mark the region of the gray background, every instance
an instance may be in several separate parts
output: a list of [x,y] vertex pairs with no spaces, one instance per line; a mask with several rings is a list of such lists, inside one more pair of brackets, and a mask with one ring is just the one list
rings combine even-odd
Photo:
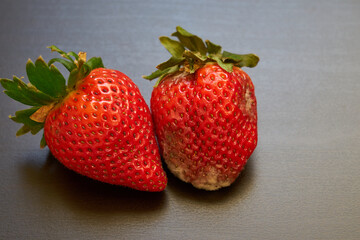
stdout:
[[15,133],[19,126],[6,117],[24,106],[10,100],[5,94],[0,94],[0,152],[0,239],[328,239],[360,239],[360,233],[360,111],[360,1],[353,0],[255,1],[84,1],[19,1],[1,0],[0,5],[0,77],[11,78],[13,74],[25,77],[25,64],[28,58],[35,59],[40,54],[47,60],[56,55],[44,47],[53,44],[67,51],[87,51],[89,56],[102,56],[105,66],[125,72],[138,86],[149,104],[153,83],[140,78],[145,74],[152,72],[157,64],[168,59],[169,55],[158,41],[158,36],[171,34],[177,25],[223,46],[225,50],[240,53],[255,52],[262,59],[255,69],[244,69],[254,81],[258,101],[259,143],[240,178],[231,187],[215,192],[199,191],[169,175],[169,185],[163,193],[145,193],[99,183],[76,174],[66,169],[51,156],[48,149],[39,150],[40,135],[15,138]]

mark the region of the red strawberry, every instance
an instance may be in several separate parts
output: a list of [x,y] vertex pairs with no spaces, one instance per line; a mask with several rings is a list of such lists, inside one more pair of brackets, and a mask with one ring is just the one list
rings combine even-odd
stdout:
[[225,51],[221,53],[221,47],[208,41],[204,44],[200,38],[177,26],[177,31],[172,35],[178,37],[179,42],[166,37],[160,37],[160,41],[173,56],[168,61],[157,66],[158,70],[145,78],[149,79],[160,78],[152,93],[151,102],[151,108],[155,125],[156,134],[160,145],[161,152],[168,167],[172,173],[182,180],[190,183],[197,188],[208,190],[214,190],[228,186],[238,177],[244,166],[257,145],[257,116],[256,101],[253,84],[250,78],[240,67],[246,66],[254,68],[260,59],[254,54],[242,55],[233,54]]
[[[5,93],[12,98],[24,104],[33,106],[29,109],[18,111],[11,119],[24,125],[16,134],[20,135],[30,132],[34,135],[44,127],[44,136],[41,142],[42,148],[47,144],[53,155],[65,166],[81,174],[100,181],[112,184],[121,185],[144,191],[162,191],[166,187],[167,179],[162,167],[159,153],[154,133],[152,120],[149,109],[144,100],[137,86],[124,74],[118,71],[104,68],[101,58],[92,58],[86,62],[86,54],[82,52],[78,55],[73,52],[65,53],[52,45],[51,49],[60,53],[65,59],[52,59],[48,64],[40,57],[36,60],[35,64],[29,60],[26,67],[30,85],[24,84],[19,78],[15,77],[11,80],[7,79],[1,79],[2,86],[6,89]],[[67,87],[64,78],[52,63],[56,61],[62,63],[70,72]]]

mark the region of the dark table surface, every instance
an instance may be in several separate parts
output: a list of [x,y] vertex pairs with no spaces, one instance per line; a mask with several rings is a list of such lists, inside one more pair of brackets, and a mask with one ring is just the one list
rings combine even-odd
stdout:
[[169,174],[169,185],[163,193],[146,193],[96,182],[69,171],[54,159],[47,148],[39,149],[40,136],[14,137],[19,125],[9,120],[8,116],[24,106],[11,100],[4,94],[0,94],[0,142],[0,239],[328,239],[360,239],[360,1],[347,0],[251,1],[65,1],[44,0],[25,1],[1,0],[0,5],[0,77],[11,78],[13,74],[25,77],[25,64],[28,58],[34,59],[40,54],[46,59],[56,56],[44,47],[54,44],[65,50],[87,51],[90,56],[102,56],[106,66],[126,73],[139,87],[148,104],[153,84],[142,79],[142,75],[152,72],[156,64],[168,59],[169,55],[159,42],[158,36],[171,34],[177,25],[223,46],[225,50],[241,53],[255,52],[262,59],[255,69],[245,69],[255,83],[259,120],[259,142],[243,173],[232,186],[215,192],[197,190]]

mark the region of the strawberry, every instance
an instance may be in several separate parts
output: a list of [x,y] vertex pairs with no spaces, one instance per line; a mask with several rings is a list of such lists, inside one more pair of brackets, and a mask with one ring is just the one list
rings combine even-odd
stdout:
[[[64,58],[55,58],[46,63],[41,56],[33,63],[29,58],[26,68],[30,84],[26,84],[20,79],[14,76],[13,80],[7,79],[0,80],[6,94],[15,100],[32,107],[25,110],[17,111],[14,116],[9,116],[13,121],[24,124],[16,134],[22,135],[28,132],[35,134],[44,129],[41,147],[48,146],[53,156],[69,169],[93,179],[112,184],[125,186],[139,190],[155,192],[164,190],[167,183],[167,178],[162,166],[153,128],[153,124],[149,109],[144,100],[138,88],[129,77],[119,71],[104,68],[101,58],[94,57],[86,61],[86,53],[82,52],[78,54],[72,52],[66,53],[54,46],[50,46],[51,50],[59,52]],[[64,65],[70,72],[67,84],[65,79],[53,63],[58,62]]]
[[161,153],[168,167],[173,174],[182,180],[190,183],[196,188],[208,190],[214,190],[231,185],[239,175],[257,144],[257,113],[254,86],[250,78],[240,67],[255,67],[260,59],[254,54],[239,55],[225,51],[221,52],[221,47],[207,40],[203,42],[199,37],[188,32],[181,27],[177,27],[177,31],[171,35],[178,37],[178,41],[165,37],[160,37],[160,41],[172,56],[168,61],[157,66],[158,70],[143,78],[150,79],[160,78],[153,89],[151,100],[151,108]]

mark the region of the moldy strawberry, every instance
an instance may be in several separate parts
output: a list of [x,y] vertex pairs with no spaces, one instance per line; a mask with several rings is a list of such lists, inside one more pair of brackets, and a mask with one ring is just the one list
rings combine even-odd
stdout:
[[158,70],[143,78],[150,79],[160,78],[153,89],[151,100],[151,109],[155,125],[156,134],[159,142],[161,153],[168,167],[173,174],[182,180],[190,183],[197,188],[208,190],[214,190],[231,185],[239,175],[257,144],[257,113],[254,86],[249,76],[240,67],[255,67],[260,59],[254,54],[240,55],[221,50],[221,47],[207,40],[203,42],[199,37],[188,32],[181,27],[177,27],[177,31],[171,35],[178,37],[178,41],[165,37],[160,37],[160,41],[172,56],[169,60],[157,66]]

